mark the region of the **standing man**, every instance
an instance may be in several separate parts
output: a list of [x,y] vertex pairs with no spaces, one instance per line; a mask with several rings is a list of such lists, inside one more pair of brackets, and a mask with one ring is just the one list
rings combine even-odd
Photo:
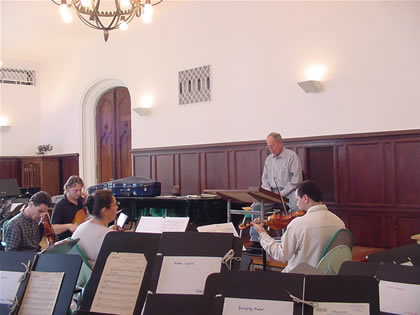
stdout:
[[48,193],[41,191],[32,196],[29,201],[28,205],[21,213],[17,215],[8,222],[5,229],[5,233],[6,251],[31,251],[36,252],[40,250],[40,245],[39,245],[43,235],[42,225],[39,225],[41,218],[47,214],[48,209],[51,205],[51,198]]
[[70,237],[77,227],[77,225],[73,223],[77,212],[80,210],[85,211],[83,210],[86,203],[86,198],[83,197],[85,196],[82,192],[84,185],[83,180],[78,176],[74,175],[70,176],[64,186],[64,198],[59,201],[54,207],[52,215],[51,221],[53,228],[57,235],[60,240]]
[[340,229],[345,228],[343,221],[338,217],[327,209],[326,205],[321,202],[322,193],[318,186],[312,181],[308,180],[298,184],[296,191],[297,207],[301,210],[306,211],[305,215],[292,220],[279,242],[270,237],[262,225],[252,222],[251,224],[259,235],[261,245],[273,259],[284,262],[289,262],[283,272],[288,272],[299,264],[304,262],[314,267],[316,267],[321,258],[322,252],[334,234]]
[[[272,192],[280,192],[281,195],[289,199],[288,205],[291,212],[297,210],[296,204],[295,193],[296,185],[302,181],[302,170],[299,159],[296,153],[284,147],[281,135],[272,131],[266,138],[267,146],[271,153],[265,160],[261,187]],[[261,248],[258,239],[258,235],[251,226],[250,232],[251,248],[248,252],[253,253],[259,253],[258,249]],[[255,203],[251,206],[253,211],[260,211],[261,207],[261,203]],[[269,210],[273,208],[274,204],[264,204],[265,210]]]

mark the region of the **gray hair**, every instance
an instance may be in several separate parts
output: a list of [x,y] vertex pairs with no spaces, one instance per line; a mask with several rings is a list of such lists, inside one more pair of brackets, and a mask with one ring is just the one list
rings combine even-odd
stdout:
[[282,140],[282,138],[280,134],[275,132],[271,132],[267,137],[267,138],[269,137],[273,137],[273,139],[277,142],[281,142]]

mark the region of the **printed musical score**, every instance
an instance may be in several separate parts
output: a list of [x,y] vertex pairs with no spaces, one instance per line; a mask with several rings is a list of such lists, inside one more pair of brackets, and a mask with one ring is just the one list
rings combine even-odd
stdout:
[[13,304],[13,301],[15,297],[20,284],[18,281],[19,277],[23,274],[22,272],[8,271],[0,271],[0,304],[9,304],[9,305]]
[[27,285],[22,303],[19,309],[19,315],[31,315],[35,314],[40,315],[51,315],[53,313],[64,275],[64,272],[40,272],[32,271]]
[[111,314],[132,315],[134,311],[146,268],[147,266],[147,261],[143,253],[124,253],[112,252],[108,257],[98,286],[96,292],[90,311]]
[[313,312],[314,315],[338,315],[336,314],[345,315],[370,315],[369,303],[343,303],[321,302],[315,302],[318,304],[317,307],[314,307]]
[[380,311],[388,313],[401,314],[420,315],[420,305],[419,301],[420,291],[420,285],[416,284],[400,283],[396,282],[384,281],[382,279],[379,283]]

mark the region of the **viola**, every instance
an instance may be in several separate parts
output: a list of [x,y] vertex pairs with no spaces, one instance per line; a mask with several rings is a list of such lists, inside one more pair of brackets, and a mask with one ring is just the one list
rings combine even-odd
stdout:
[[88,219],[89,216],[87,210],[84,208],[80,209],[75,213],[75,214],[72,221],[73,224],[79,225]]
[[49,246],[53,245],[54,243],[58,241],[58,238],[52,226],[48,215],[45,215],[42,220],[42,223],[45,237],[46,237],[48,245]]
[[[269,216],[267,220],[257,221],[253,222],[261,225],[261,223],[269,227],[274,230],[281,230],[287,226],[294,218],[305,215],[306,211],[296,211],[289,214],[283,215],[279,213],[275,213],[270,216]],[[245,224],[240,224],[239,227],[240,231],[250,227],[252,225],[249,223]]]

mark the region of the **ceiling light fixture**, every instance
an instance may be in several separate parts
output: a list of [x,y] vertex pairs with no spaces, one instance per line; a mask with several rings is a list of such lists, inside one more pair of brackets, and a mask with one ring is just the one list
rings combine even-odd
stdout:
[[72,7],[80,19],[84,24],[94,29],[103,31],[104,35],[104,40],[107,41],[109,36],[109,31],[120,28],[125,31],[128,27],[128,23],[132,21],[134,17],[142,17],[142,19],[145,23],[149,23],[152,19],[153,7],[154,6],[162,2],[164,0],[157,0],[153,4],[151,0],[125,0],[103,1],[101,6],[101,0],[51,0],[54,4],[61,6],[59,10],[63,21],[69,24],[72,20],[71,9]]

